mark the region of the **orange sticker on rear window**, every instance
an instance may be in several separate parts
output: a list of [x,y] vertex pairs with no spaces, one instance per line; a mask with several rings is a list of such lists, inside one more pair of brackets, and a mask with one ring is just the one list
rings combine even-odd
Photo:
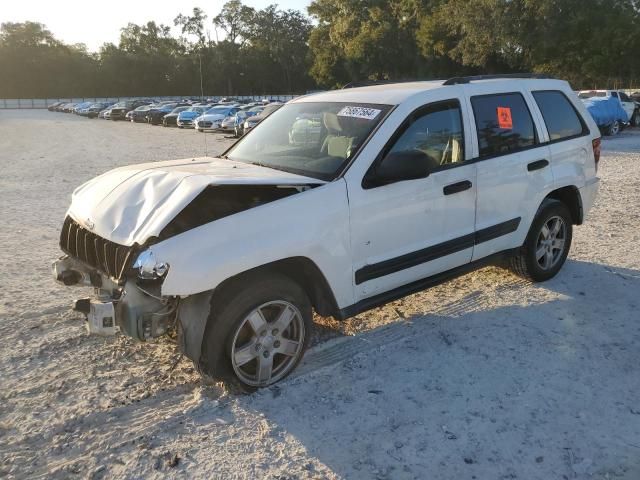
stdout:
[[498,122],[499,128],[504,129],[512,129],[513,127],[511,111],[510,107],[497,107],[497,112]]

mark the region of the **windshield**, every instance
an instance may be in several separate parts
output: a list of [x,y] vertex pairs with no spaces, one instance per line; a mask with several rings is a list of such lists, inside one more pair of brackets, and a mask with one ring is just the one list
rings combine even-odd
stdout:
[[178,107],[174,109],[171,113],[179,113],[188,109],[190,108],[188,106],[184,106],[182,107]]
[[217,114],[222,115],[226,115],[229,110],[230,112],[231,108],[222,106],[218,106],[216,107],[211,108],[205,112],[207,113],[205,114],[210,114],[214,115]]
[[232,160],[255,164],[324,180],[332,180],[342,168],[355,154],[375,127],[384,117],[391,107],[387,105],[325,102],[317,103],[302,102],[285,105],[256,126],[250,133],[229,150],[226,157]]

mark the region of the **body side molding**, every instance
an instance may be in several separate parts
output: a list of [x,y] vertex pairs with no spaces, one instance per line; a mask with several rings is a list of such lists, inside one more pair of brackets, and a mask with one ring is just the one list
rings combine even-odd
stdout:
[[384,276],[431,261],[472,247],[476,245],[516,231],[522,218],[520,217],[480,230],[473,233],[397,257],[363,267],[355,272],[355,283],[358,285],[367,281]]

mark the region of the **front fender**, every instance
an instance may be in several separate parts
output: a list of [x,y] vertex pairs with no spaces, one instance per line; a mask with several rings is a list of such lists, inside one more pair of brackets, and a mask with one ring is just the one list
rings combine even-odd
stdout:
[[161,242],[150,247],[158,261],[169,263],[169,270],[162,286],[162,294],[169,296],[187,296],[214,289],[225,280],[248,270],[276,261],[296,256],[307,257],[316,264],[325,277],[340,309],[353,303],[353,277],[350,246],[348,198],[345,181],[340,179],[333,182],[211,222]]

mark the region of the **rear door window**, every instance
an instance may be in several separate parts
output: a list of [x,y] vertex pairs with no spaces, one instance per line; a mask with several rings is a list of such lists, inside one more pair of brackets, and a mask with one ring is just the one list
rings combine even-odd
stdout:
[[534,146],[538,143],[534,124],[526,102],[521,93],[507,93],[503,94],[476,96],[470,98],[475,118],[478,139],[479,153],[481,158],[510,154]]
[[546,125],[550,140],[553,141],[579,136],[585,133],[585,126],[575,109],[565,95],[559,91],[534,91],[532,94],[541,112]]

